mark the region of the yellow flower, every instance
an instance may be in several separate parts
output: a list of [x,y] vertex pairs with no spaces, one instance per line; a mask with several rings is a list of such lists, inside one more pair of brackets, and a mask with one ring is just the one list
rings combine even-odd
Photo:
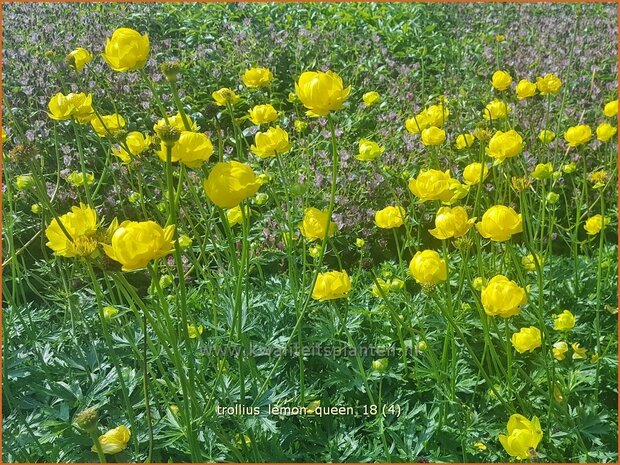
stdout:
[[243,216],[248,217],[251,212],[250,208],[246,206],[242,212],[240,204],[235,207],[226,211],[226,216],[230,227],[232,227],[243,222]]
[[419,284],[426,285],[434,285],[447,279],[447,266],[445,260],[443,260],[437,252],[432,250],[425,250],[416,252],[409,265],[409,269],[410,273]]
[[48,240],[46,244],[57,255],[65,257],[90,256],[96,251],[98,244],[96,237],[98,226],[96,213],[93,209],[81,203],[79,207],[75,206],[68,213],[61,215],[58,219],[70,237],[67,236],[55,217],[44,231]]
[[298,224],[301,235],[310,241],[323,240],[326,233],[326,229],[328,229],[328,236],[333,236],[336,230],[336,225],[328,217],[328,211],[326,210],[321,211],[313,207],[305,209],[303,220]]
[[[126,448],[131,436],[130,430],[122,424],[116,428],[109,430],[98,438],[104,454],[115,454],[121,452]],[[92,451],[97,452],[97,448],[93,444]]]
[[350,279],[346,271],[339,272],[337,271],[329,271],[331,272],[319,273],[312,291],[312,298],[319,301],[323,301],[337,299],[346,297],[352,288]]
[[616,116],[618,113],[618,100],[616,99],[605,104],[603,112],[605,116],[610,117],[610,118]]
[[421,136],[422,143],[426,146],[433,146],[438,145],[444,142],[446,138],[446,134],[444,130],[434,126],[432,126],[423,130]]
[[360,248],[364,247],[365,243],[365,240],[361,238],[357,238],[355,242],[356,247]]
[[222,88],[212,93],[212,97],[218,106],[227,106],[228,104],[233,105],[238,102],[240,98],[232,89],[228,88]]
[[383,209],[375,212],[375,224],[380,228],[384,229],[388,229],[397,228],[403,225],[404,219],[406,213],[403,207],[388,206]]
[[560,361],[564,360],[566,355],[565,355],[568,350],[568,346],[566,342],[560,341],[553,344],[552,352],[553,356],[556,360]]
[[175,226],[170,225],[163,228],[158,224],[152,221],[125,221],[112,233],[111,244],[104,244],[103,248],[108,257],[122,264],[122,270],[127,272],[145,268],[149,262],[169,254],[174,249],[173,238]]
[[31,206],[31,212],[35,214],[37,214],[41,213],[42,209],[42,208],[41,204],[37,203],[36,203]]
[[564,134],[564,138],[568,143],[569,147],[576,147],[580,145],[588,143],[591,139],[592,135],[592,129],[587,125],[578,125],[569,128]]
[[311,257],[315,258],[319,257],[321,250],[319,246],[313,246],[308,248],[308,252]]
[[572,343],[571,346],[573,350],[572,360],[573,359],[582,359],[586,358],[587,349],[581,347],[579,343]]
[[119,310],[113,307],[109,306],[105,306],[103,309],[103,314],[104,318],[109,319],[111,319],[117,315],[118,315],[119,311]]
[[569,162],[569,163],[562,166],[562,171],[567,174],[573,173],[576,170],[577,166],[574,162]]
[[61,120],[76,119],[79,123],[84,123],[89,121],[95,117],[92,105],[92,95],[83,93],[70,93],[66,96],[61,93],[57,93],[48,104],[49,111],[48,116],[55,120]]
[[596,214],[586,220],[584,227],[588,235],[595,235],[599,233],[610,221],[609,217],[604,217],[600,214]]
[[540,330],[535,327],[531,326],[528,328],[521,328],[519,332],[513,334],[511,340],[513,347],[520,353],[528,352],[533,352],[536,348],[540,347],[542,343]]
[[94,175],[91,173],[86,173],[86,175],[81,172],[71,172],[66,178],[67,182],[73,186],[78,187],[84,185],[92,185],[94,182]]
[[500,205],[496,205],[491,207],[484,213],[481,221],[476,224],[476,228],[483,237],[498,242],[502,242],[510,239],[512,235],[523,232],[522,219],[521,214],[517,214],[511,207]]
[[493,74],[491,83],[494,88],[500,91],[504,91],[509,88],[513,80],[509,73],[505,71],[499,70]]
[[487,450],[487,446],[482,442],[478,441],[473,444],[476,449],[480,451],[485,451]]
[[15,184],[17,190],[21,191],[29,189],[33,187],[34,185],[34,179],[31,174],[27,174],[25,175],[19,175],[16,177]]
[[590,182],[594,183],[593,188],[598,189],[603,188],[606,183],[608,179],[608,175],[606,170],[599,170],[589,174],[588,178]]
[[375,142],[364,138],[359,141],[359,153],[354,157],[361,161],[370,161],[375,159],[381,155],[384,151],[386,147],[380,146]]
[[486,314],[490,316],[499,316],[506,318],[516,315],[520,312],[520,306],[527,303],[527,294],[525,290],[517,285],[515,282],[502,275],[495,275],[482,290],[481,297],[482,304]]
[[265,104],[263,105],[257,105],[252,108],[249,112],[249,118],[255,125],[259,125],[267,123],[274,121],[278,118],[278,114],[275,108],[270,104]]
[[452,178],[448,169],[444,172],[432,169],[419,172],[418,178],[410,179],[408,183],[408,187],[412,194],[419,198],[421,202],[432,200],[440,200],[444,202],[450,202],[454,195],[454,189],[460,185],[458,181]]
[[362,98],[364,103],[366,107],[369,107],[375,104],[380,102],[381,98],[378,92],[374,91],[364,93]]
[[472,287],[476,290],[480,292],[484,288],[485,284],[485,280],[481,277],[477,277],[473,279],[472,283]]
[[565,310],[561,313],[556,315],[556,314],[552,315],[553,321],[554,329],[558,331],[570,331],[575,325],[576,320],[573,314],[569,310]]
[[177,241],[181,250],[183,250],[191,246],[193,241],[192,238],[184,234],[183,234],[178,237]]
[[142,35],[138,32],[132,29],[126,28],[120,28],[113,32],[112,38],[107,40],[103,57],[110,67],[115,71],[122,72],[134,70],[138,70],[144,67],[149,57],[150,47],[148,35]]
[[93,57],[86,49],[79,47],[68,54],[66,58],[66,62],[74,69],[78,72],[80,72],[84,69],[85,65],[91,61]]
[[520,80],[516,87],[516,94],[518,99],[521,100],[531,97],[535,95],[537,90],[537,85],[525,79]]
[[278,126],[274,128],[270,128],[263,132],[256,133],[255,138],[255,144],[250,147],[251,152],[262,159],[273,157],[279,154],[285,153],[289,151],[292,145],[289,141],[289,137],[286,131]]
[[611,139],[617,132],[617,127],[612,125],[608,123],[602,123],[596,128],[597,139],[600,141],[605,142]]
[[442,207],[438,210],[435,220],[435,229],[429,230],[430,234],[437,238],[442,240],[460,237],[467,233],[474,223],[476,218],[469,219],[466,209],[463,207],[459,206],[454,208]]
[[456,145],[457,150],[461,150],[472,146],[475,140],[475,138],[473,134],[468,133],[466,134],[461,134],[457,136],[455,145]]
[[507,435],[499,434],[499,441],[510,456],[515,457],[520,460],[531,458],[530,450],[535,450],[542,439],[543,434],[538,417],[533,417],[531,421],[522,415],[518,414],[512,414],[507,425]]
[[377,359],[372,361],[371,365],[372,369],[378,372],[384,372],[388,369],[389,362],[387,358],[380,358],[382,359]]
[[188,324],[187,326],[188,336],[190,339],[194,339],[198,337],[203,333],[204,329],[203,325]]
[[130,152],[128,152],[124,147],[112,147],[112,154],[121,159],[122,162],[129,163],[133,156],[138,156],[148,149],[152,143],[152,138],[137,131],[129,132],[125,139],[125,143]]
[[505,35],[501,34],[497,34],[495,37],[495,41],[499,43],[500,43],[506,40]]
[[2,129],[2,137],[1,141],[3,145],[6,140],[7,142],[8,136],[3,127]]
[[536,254],[528,254],[527,256],[523,256],[521,260],[522,266],[528,271],[536,271],[536,262],[542,268],[544,263],[544,259],[540,255]]
[[[209,137],[202,133],[182,131],[179,139],[172,148],[171,155],[171,162],[180,162],[190,168],[198,168],[205,162],[209,160],[213,152],[213,146]],[[167,153],[167,149],[165,144],[162,140],[160,150],[156,153],[162,161],[166,161]]]
[[305,131],[308,127],[308,123],[304,121],[300,120],[295,120],[294,123],[294,127],[296,132],[301,133]]
[[506,118],[511,111],[511,108],[503,101],[495,99],[485,106],[484,115],[484,119],[489,120],[497,120]]
[[217,163],[211,171],[208,177],[204,182],[204,188],[208,197],[213,203],[222,208],[233,208],[240,204],[243,200],[256,194],[261,184],[251,167],[245,164],[235,161]]
[[553,74],[547,74],[543,77],[538,77],[537,80],[536,85],[541,95],[553,94],[553,95],[557,94],[560,89],[562,85],[562,81],[558,77]]
[[100,117],[96,117],[90,120],[92,126],[96,133],[101,137],[114,137],[125,128],[126,124],[125,120],[120,114],[113,114],[111,115],[105,115]]
[[514,130],[510,130],[505,132],[497,131],[492,137],[486,150],[487,155],[499,162],[503,161],[507,158],[511,158],[520,154],[524,147],[522,136]]
[[313,117],[321,116],[325,116],[330,112],[336,110],[340,110],[350,93],[351,87],[344,88],[342,78],[337,74],[331,71],[323,72],[309,72],[303,72],[296,84],[295,82],[295,91],[299,99],[308,110],[306,114]]
[[425,110],[418,114],[413,117],[406,120],[405,125],[407,131],[413,134],[417,134],[430,127],[430,121]]
[[539,133],[538,138],[542,143],[547,144],[548,144],[554,140],[556,136],[556,134],[552,131],[545,129]]
[[437,105],[433,105],[429,107],[425,110],[425,114],[428,122],[428,127],[434,126],[436,127],[440,127],[444,126],[445,122],[450,114],[449,110],[442,104]]
[[[167,121],[163,118],[159,119],[153,128],[154,132],[160,135],[160,131],[165,127],[170,126],[177,128],[180,131],[185,131],[186,129],[181,114],[177,113],[176,115],[171,116],[167,116]],[[187,120],[191,131],[197,132],[199,130],[198,126],[190,117],[186,115]]]
[[545,164],[537,164],[535,168],[531,174],[532,178],[539,180],[548,179],[553,175],[553,166],[550,162]]
[[475,185],[482,181],[486,179],[489,173],[487,165],[475,162],[466,166],[463,172],[463,177],[465,184],[470,185]]
[[268,68],[261,67],[247,69],[242,76],[242,80],[245,85],[250,88],[266,87],[270,85],[273,79],[272,73]]

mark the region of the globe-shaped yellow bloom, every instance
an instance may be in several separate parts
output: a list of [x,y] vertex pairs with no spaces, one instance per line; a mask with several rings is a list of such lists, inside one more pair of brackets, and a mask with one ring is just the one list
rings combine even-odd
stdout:
[[486,314],[490,316],[498,316],[506,318],[516,315],[520,312],[520,306],[527,303],[527,294],[525,290],[517,285],[515,282],[502,275],[495,275],[482,290],[481,297],[482,304]]
[[476,228],[483,237],[498,242],[502,242],[510,239],[513,235],[523,232],[522,218],[521,214],[517,214],[511,207],[500,205],[496,205],[491,207],[484,213],[481,221],[476,224]]
[[375,224],[380,228],[384,229],[388,229],[397,228],[403,225],[404,219],[406,213],[404,208],[399,206],[388,206],[383,209],[375,212]]
[[204,188],[208,197],[213,203],[222,208],[232,208],[237,206],[245,199],[254,195],[258,190],[261,184],[258,178],[250,166],[236,161],[217,163],[211,171],[208,177],[204,182]]
[[113,233],[109,244],[103,244],[104,251],[109,257],[122,265],[122,270],[127,272],[145,268],[149,262],[169,254],[174,250],[173,236],[175,225],[170,225],[164,228],[153,221],[124,221]]
[[146,63],[148,59],[150,51],[150,47],[148,35],[142,35],[138,32],[129,28],[120,28],[113,32],[112,37],[107,40],[103,57],[108,64],[114,71],[123,72],[142,69]]
[[234,105],[236,103],[241,99],[232,89],[228,88],[222,88],[212,93],[212,97],[217,105],[220,106]]
[[410,273],[419,284],[426,285],[434,285],[446,280],[447,278],[447,267],[446,263],[436,251],[430,250],[425,250],[416,252],[409,265],[409,269]]
[[513,334],[511,340],[513,346],[519,353],[532,352],[542,344],[541,333],[538,328],[531,326],[528,328],[521,328],[519,332]]
[[508,422],[507,429],[508,435],[499,434],[499,441],[509,455],[520,460],[524,460],[530,458],[530,448],[535,450],[542,439],[543,434],[538,417],[533,417],[531,421],[522,415],[518,414],[512,414]]
[[532,178],[539,180],[548,179],[552,177],[553,173],[553,165],[550,163],[546,163],[544,164],[537,164],[535,168],[531,174]]
[[278,114],[275,108],[270,104],[266,104],[262,105],[257,105],[249,110],[249,117],[250,121],[256,125],[266,124],[274,121],[278,118]]
[[350,279],[346,271],[338,272],[337,270],[324,273],[319,273],[312,291],[312,298],[319,301],[333,300],[346,297],[352,288]]
[[94,111],[92,107],[92,95],[83,93],[70,93],[66,96],[61,93],[57,93],[48,104],[49,111],[48,116],[55,120],[65,120],[74,119],[81,123],[85,123],[91,120],[95,117]]
[[113,114],[111,115],[105,115],[100,117],[96,117],[90,120],[91,125],[99,137],[114,137],[126,127],[125,119],[120,114]]
[[509,73],[505,71],[499,70],[493,74],[491,82],[494,88],[500,91],[504,91],[509,88],[513,80]]
[[544,261],[543,257],[537,254],[529,254],[522,257],[521,262],[522,266],[528,271],[536,271],[537,267],[535,262],[538,262],[538,265],[542,268]]
[[602,142],[606,142],[610,140],[614,136],[616,135],[617,131],[617,127],[608,123],[602,123],[596,128],[597,139]]
[[511,111],[511,109],[506,102],[501,100],[495,99],[485,106],[483,114],[484,119],[489,120],[498,120],[506,118]]
[[[189,168],[198,168],[205,162],[209,160],[213,152],[213,146],[211,141],[208,136],[202,133],[182,131],[179,139],[172,148],[171,161],[174,163],[179,161]],[[157,151],[157,154],[162,161],[166,161],[167,154],[165,142],[161,142],[160,151]]]
[[[96,211],[84,204],[79,204],[81,205],[72,207],[71,211],[63,215],[58,218],[65,230],[62,229],[57,219],[53,219],[44,232],[48,240],[46,246],[53,250],[55,255],[66,257],[89,256],[93,254],[97,249],[98,244],[96,237],[98,227]],[[65,234],[66,230],[70,237]]]
[[555,330],[560,331],[569,331],[574,328],[576,321],[575,316],[568,310],[564,310],[562,313],[553,315],[553,325]]
[[27,190],[33,187],[34,187],[35,183],[34,184],[34,179],[31,174],[27,174],[23,175],[18,175],[15,180],[15,185],[17,189],[17,190],[22,191]]
[[375,91],[372,91],[365,93],[362,98],[364,103],[366,107],[368,107],[380,102],[381,98],[379,93]]
[[301,235],[310,241],[323,240],[325,236],[327,227],[329,229],[328,236],[333,236],[336,230],[336,225],[329,219],[327,210],[322,211],[313,207],[305,209],[303,220],[299,223],[299,227]]
[[450,202],[455,193],[454,190],[461,184],[451,177],[449,169],[444,172],[433,169],[420,171],[417,178],[409,179],[408,187],[412,194],[419,198],[421,202],[432,200],[440,200],[444,202]]
[[248,218],[251,213],[250,208],[246,206],[242,212],[241,205],[235,207],[226,211],[226,215],[229,226],[232,227],[243,222],[244,216]]
[[539,133],[538,138],[542,143],[548,144],[552,142],[555,138],[556,136],[555,132],[545,129]]
[[460,237],[466,234],[473,225],[476,219],[477,218],[468,218],[467,210],[463,207],[459,206],[454,208],[446,207],[441,207],[437,212],[435,220],[435,229],[429,230],[430,234],[439,239],[443,240]]
[[332,111],[340,110],[350,94],[351,86],[344,88],[342,78],[337,74],[331,71],[323,72],[309,72],[303,72],[295,86],[296,95],[302,103],[308,110],[307,115],[312,117],[325,116]]
[[273,76],[270,70],[266,68],[262,67],[257,67],[246,70],[242,76],[242,80],[245,85],[250,88],[256,88],[269,86],[273,80]]
[[129,163],[133,157],[141,154],[149,148],[152,143],[152,138],[149,136],[137,131],[129,132],[125,139],[125,144],[129,150],[129,152],[123,147],[112,147],[112,154],[121,159],[125,163]]
[[250,149],[252,153],[262,159],[274,157],[278,154],[286,153],[290,150],[291,146],[289,139],[288,133],[278,126],[277,127],[271,128],[263,132],[258,132],[255,136],[255,143]]
[[489,172],[488,165],[475,162],[466,166],[463,172],[463,177],[465,184],[470,185],[475,185],[484,180],[488,177]]
[[359,142],[359,153],[354,157],[361,161],[370,161],[375,159],[381,155],[385,151],[385,147],[381,146],[377,143],[373,141],[366,139],[361,139]]
[[564,138],[567,142],[570,147],[576,147],[587,143],[591,140],[592,136],[592,131],[589,125],[578,125],[569,128],[564,134]]
[[79,47],[68,54],[66,58],[66,62],[74,69],[78,72],[81,72],[87,64],[91,61],[93,57],[86,49]]
[[421,134],[421,139],[422,143],[426,146],[432,146],[439,145],[444,142],[446,138],[446,134],[444,130],[435,126],[431,126],[431,127],[424,129]]
[[464,149],[472,146],[475,140],[475,138],[473,134],[468,133],[466,134],[461,134],[457,136],[455,144],[457,150],[462,150]]
[[616,116],[618,113],[618,100],[616,99],[605,104],[603,112],[605,116],[610,117],[610,118]]
[[[177,128],[180,131],[185,131],[186,129],[181,114],[177,113],[176,115],[171,116],[167,116],[167,121],[163,118],[159,119],[153,128],[154,132],[159,135],[160,131],[165,127],[170,126]],[[199,129],[197,124],[188,116],[186,114],[187,121],[190,127],[190,131],[198,132]]]
[[494,159],[498,162],[503,162],[505,159],[514,157],[518,155],[523,151],[524,143],[521,135],[514,130],[510,130],[505,132],[497,131],[493,136],[489,142],[486,152],[488,156]]
[[[98,437],[104,454],[116,454],[122,451],[126,448],[131,436],[130,430],[123,425],[110,430]],[[97,452],[96,446],[93,446],[91,450]]]
[[610,222],[610,218],[604,217],[600,214],[596,214],[586,220],[584,227],[588,235],[596,235]]
[[552,94],[554,95],[558,93],[562,85],[562,81],[558,77],[553,74],[547,74],[543,77],[538,77],[536,84],[539,91],[541,95]]
[[523,79],[524,80],[520,80],[516,87],[516,94],[518,99],[521,100],[534,96],[537,92],[537,88],[536,84],[527,80]]

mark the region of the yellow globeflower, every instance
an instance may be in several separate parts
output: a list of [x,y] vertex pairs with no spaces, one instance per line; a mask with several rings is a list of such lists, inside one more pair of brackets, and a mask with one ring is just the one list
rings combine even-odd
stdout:
[[93,57],[86,49],[79,47],[68,54],[66,58],[66,62],[74,69],[78,72],[81,72],[87,64],[91,61]]
[[510,74],[506,71],[498,70],[493,74],[491,82],[493,87],[499,91],[503,91],[507,90],[510,86],[513,80]]
[[424,111],[426,118],[428,122],[428,126],[443,127],[448,118],[450,114],[449,110],[442,104],[437,104],[429,107]]
[[15,184],[17,190],[22,191],[27,190],[33,187],[34,187],[35,183],[34,184],[34,179],[31,174],[26,174],[24,175],[19,175],[16,177]]
[[230,227],[232,227],[243,222],[243,216],[248,217],[251,212],[250,208],[246,206],[242,212],[240,205],[239,205],[235,207],[226,211],[226,216]]
[[423,130],[421,136],[422,143],[426,146],[432,146],[439,145],[444,142],[446,138],[446,134],[444,130],[434,126],[432,126]]
[[473,225],[476,219],[477,218],[468,218],[467,210],[463,207],[459,206],[454,208],[446,207],[441,207],[438,211],[435,220],[435,229],[429,230],[430,234],[437,238],[442,240],[460,237],[466,234]]
[[556,136],[555,132],[545,129],[539,133],[538,138],[542,143],[548,144],[552,142],[555,138]]
[[527,303],[527,294],[525,290],[517,285],[515,282],[502,275],[495,275],[482,290],[481,297],[482,304],[486,314],[490,316],[498,316],[506,318],[516,315],[520,312],[520,306]]
[[238,102],[240,98],[232,89],[228,88],[222,88],[212,93],[212,97],[218,106],[227,106],[228,104],[233,105]]
[[272,73],[268,68],[261,67],[247,69],[242,76],[242,80],[245,85],[250,88],[254,88],[265,87],[270,85],[273,79]]
[[[171,155],[171,162],[180,162],[190,168],[198,168],[205,162],[209,160],[213,152],[213,146],[209,137],[201,133],[186,131],[182,131],[179,139],[172,148]],[[167,149],[165,144],[162,140],[160,150],[156,153],[162,161],[166,161],[167,155]]]
[[49,111],[48,116],[55,120],[63,120],[74,119],[81,123],[86,123],[95,117],[94,111],[92,107],[92,95],[83,93],[70,93],[66,96],[61,93],[57,93],[48,104]]
[[385,151],[385,147],[381,146],[377,143],[364,138],[359,141],[359,153],[354,157],[361,161],[370,161],[375,159],[381,155]]
[[464,149],[472,146],[475,140],[475,138],[473,134],[469,133],[465,134],[461,134],[457,136],[455,144],[457,149],[458,150],[462,150]]
[[362,98],[364,103],[366,107],[369,107],[381,101],[381,98],[379,93],[375,91],[371,91],[364,94]]
[[486,179],[489,173],[488,165],[475,162],[466,166],[463,172],[463,177],[465,184],[470,185],[475,185],[482,181]]
[[333,236],[336,230],[336,225],[329,219],[327,210],[322,211],[313,207],[305,209],[303,220],[299,223],[299,227],[301,235],[310,241],[323,240],[328,228],[328,236]]
[[332,111],[342,109],[343,105],[350,93],[351,86],[344,88],[342,78],[337,74],[331,71],[323,72],[309,72],[303,72],[295,86],[295,90],[299,99],[308,110],[307,115],[312,117],[325,116]]
[[107,40],[103,57],[110,67],[115,71],[122,72],[134,70],[138,70],[144,67],[148,59],[150,51],[150,47],[148,35],[142,35],[138,32],[129,28],[120,28],[113,32],[112,37]]
[[499,441],[509,455],[518,459],[523,460],[531,458],[531,450],[535,450],[542,439],[543,434],[538,417],[533,417],[531,421],[522,415],[518,414],[512,414],[507,425],[507,435],[499,434]]
[[289,151],[292,145],[289,141],[288,133],[278,126],[277,127],[269,129],[263,132],[258,132],[255,136],[255,144],[250,147],[251,152],[262,159],[273,157],[279,154],[285,153]]
[[92,185],[94,182],[94,176],[92,173],[88,173],[84,174],[83,172],[77,172],[77,171],[69,174],[66,178],[67,182],[73,186],[77,187],[85,185]]
[[410,273],[419,284],[426,285],[435,285],[447,279],[447,266],[445,260],[443,260],[437,252],[432,250],[425,250],[416,252],[409,265],[409,269]]
[[352,288],[350,279],[346,271],[339,272],[337,271],[329,271],[331,272],[319,273],[312,291],[312,298],[319,301],[323,301],[337,299],[346,297]]
[[554,95],[558,93],[562,85],[562,81],[558,77],[553,74],[547,74],[543,77],[538,77],[536,84],[539,91],[541,95],[552,94]]
[[222,208],[233,208],[240,204],[243,200],[256,194],[261,184],[258,178],[250,166],[236,161],[217,163],[211,171],[208,177],[204,182],[204,188],[208,197],[213,203]]
[[618,113],[618,100],[616,99],[605,104],[603,112],[605,116],[609,117],[613,117],[617,115]]
[[114,114],[110,115],[105,115],[100,117],[96,117],[90,120],[92,126],[99,137],[114,137],[124,129],[126,125],[125,119],[120,114]]
[[483,237],[498,242],[502,242],[510,239],[513,235],[523,232],[522,218],[521,214],[517,214],[511,207],[500,205],[496,205],[491,207],[484,213],[481,221],[476,224],[476,228]]
[[597,139],[602,142],[606,142],[616,135],[617,131],[617,127],[608,123],[602,123],[596,128]]
[[531,326],[528,328],[521,328],[519,332],[513,334],[511,340],[512,345],[519,353],[532,352],[542,344],[541,333],[538,328]]
[[418,114],[413,117],[406,120],[405,125],[407,131],[413,134],[417,134],[430,127],[430,120],[425,110]]
[[[161,130],[165,127],[171,126],[176,128],[180,131],[185,131],[186,129],[181,114],[177,113],[176,115],[171,116],[167,116],[167,121],[163,118],[159,119],[153,128],[154,132],[159,135]],[[186,118],[191,131],[198,132],[199,129],[197,124],[188,116],[186,114]]]
[[531,174],[532,178],[539,180],[548,179],[552,177],[553,173],[553,166],[550,162],[545,164],[537,164],[535,168]]
[[588,143],[592,137],[592,131],[589,125],[578,125],[569,128],[564,134],[564,138],[568,143],[569,147],[576,147],[580,145]]
[[587,349],[581,347],[579,343],[573,343],[572,342],[571,347],[573,349],[573,353],[572,357],[574,360],[577,359],[582,359],[586,358]]
[[522,266],[528,271],[536,271],[537,268],[536,265],[537,262],[541,269],[544,263],[544,259],[540,255],[536,254],[528,254],[527,256],[523,256],[521,260]]
[[569,331],[574,328],[576,321],[575,317],[569,310],[565,310],[561,313],[552,315],[553,321],[554,329],[560,331]]
[[537,88],[536,84],[527,80],[523,79],[524,80],[520,80],[516,87],[516,94],[518,99],[521,100],[534,96],[537,92]]
[[419,198],[421,202],[432,200],[440,200],[444,202],[449,202],[455,194],[454,190],[461,184],[451,177],[449,169],[444,172],[433,169],[429,169],[419,173],[417,178],[410,179],[408,185],[409,189],[413,195]]
[[397,228],[403,225],[406,212],[403,207],[388,206],[383,209],[375,212],[375,224],[380,228],[384,229],[388,229]]
[[517,156],[523,151],[524,143],[521,135],[514,130],[510,130],[505,132],[497,131],[490,140],[486,152],[489,157],[493,158],[498,162],[502,162],[507,158],[511,158]]
[[110,319],[114,318],[115,316],[119,314],[119,310],[116,308],[109,306],[107,306],[103,308],[103,314],[104,318],[109,320]]
[[104,251],[109,257],[122,265],[122,270],[127,272],[145,268],[149,262],[169,254],[174,250],[173,237],[175,226],[171,225],[164,228],[153,221],[124,221],[113,233],[109,244],[103,244]]
[[149,136],[137,131],[129,132],[125,139],[125,144],[130,152],[129,152],[123,147],[112,147],[112,154],[121,159],[125,163],[129,163],[132,157],[140,155],[149,148],[152,143],[152,138]]
[[511,109],[506,102],[501,100],[495,99],[488,104],[487,105],[483,113],[484,119],[489,120],[497,120],[506,118],[511,111]]
[[[98,227],[96,211],[84,204],[79,204],[81,205],[72,207],[71,211],[61,216],[58,219],[54,218],[44,232],[48,240],[46,246],[53,250],[55,255],[66,257],[86,256],[90,256],[97,250],[98,242],[96,236]],[[65,234],[65,230],[69,234],[70,238]]]
[[588,235],[595,235],[599,233],[610,221],[609,217],[604,217],[600,214],[596,214],[586,220],[584,227]]
[[257,105],[252,108],[249,112],[249,118],[255,125],[259,125],[272,122],[278,118],[278,114],[275,108],[270,104],[266,104],[262,105]]
[[562,341],[560,341],[553,344],[552,352],[553,356],[556,360],[561,361],[565,359],[566,355],[565,355],[568,350],[568,346],[566,342]]
[[203,333],[204,329],[203,325],[188,324],[187,326],[188,336],[191,340],[197,338]]
[[589,181],[593,183],[593,189],[599,189],[604,187],[608,180],[608,175],[606,170],[599,170],[590,173],[588,177]]
[[[123,425],[108,431],[102,435],[100,435],[98,439],[104,454],[115,454],[121,452],[126,448],[131,436],[130,430]],[[91,450],[96,453],[98,451],[94,445]]]

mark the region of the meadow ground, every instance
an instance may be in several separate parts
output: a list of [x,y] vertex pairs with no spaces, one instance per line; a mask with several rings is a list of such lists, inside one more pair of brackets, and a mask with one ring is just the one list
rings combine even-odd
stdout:
[[213,461],[436,462],[617,462],[617,21],[616,4],[155,4],[4,4],[3,8],[3,218],[2,222],[3,462],[209,462]]

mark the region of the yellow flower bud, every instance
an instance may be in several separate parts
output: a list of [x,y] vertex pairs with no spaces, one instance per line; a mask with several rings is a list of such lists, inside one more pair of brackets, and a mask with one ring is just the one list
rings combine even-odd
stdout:
[[70,66],[78,72],[81,72],[87,64],[91,61],[93,57],[86,49],[79,47],[68,54],[65,60]]
[[542,143],[547,144],[551,143],[555,138],[556,134],[552,131],[545,129],[539,133],[538,138]]
[[535,168],[531,174],[532,178],[540,180],[547,179],[551,178],[553,171],[553,167],[551,163],[547,163],[545,164],[537,164]]
[[366,107],[369,107],[381,101],[381,98],[378,92],[374,91],[364,93],[362,98],[364,103]]
[[379,145],[375,142],[367,139],[361,139],[359,142],[359,153],[354,157],[361,161],[370,161],[375,159],[381,155],[385,151],[385,147]]
[[203,325],[188,324],[187,326],[188,336],[191,340],[197,338],[203,333],[204,329]]

